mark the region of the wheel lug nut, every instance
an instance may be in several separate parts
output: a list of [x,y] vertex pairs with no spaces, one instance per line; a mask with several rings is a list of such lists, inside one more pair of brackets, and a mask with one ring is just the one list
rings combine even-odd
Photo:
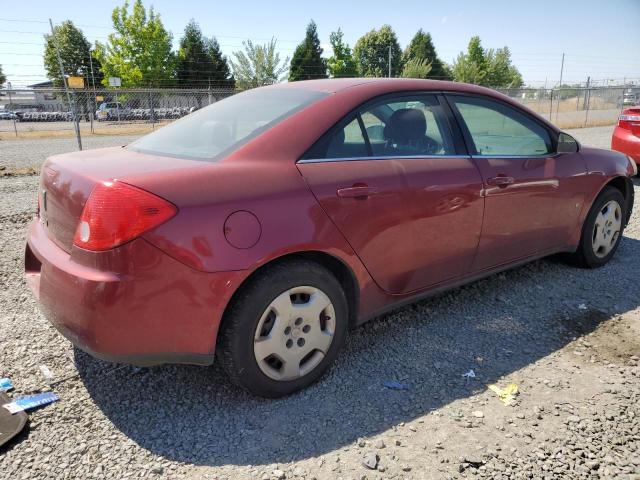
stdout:
[[295,325],[298,326],[303,322],[303,319],[301,318],[297,318],[295,321]]
[[304,346],[305,342],[306,341],[302,338],[299,338],[297,341],[297,345],[300,347]]
[[285,336],[286,335],[289,335],[291,331],[291,327],[289,327],[287,326],[284,331]]
[[304,333],[308,333],[310,331],[310,327],[309,325],[305,325],[302,330]]
[[287,348],[291,348],[293,345],[293,341],[290,339],[289,338],[286,342],[286,346]]

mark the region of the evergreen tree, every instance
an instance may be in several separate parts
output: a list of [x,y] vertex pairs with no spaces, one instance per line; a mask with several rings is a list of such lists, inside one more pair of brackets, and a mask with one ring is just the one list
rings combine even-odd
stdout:
[[403,54],[403,61],[405,64],[413,60],[417,61],[417,63],[430,64],[432,68],[428,74],[428,78],[443,80],[451,80],[451,73],[445,63],[441,61],[436,52],[430,33],[425,33],[421,28],[414,36],[409,44],[406,48]]
[[181,86],[194,86],[202,88],[210,85],[215,86],[233,87],[235,83],[231,75],[229,66],[226,59],[222,54],[216,38],[209,39],[204,37],[197,23],[192,19],[186,26],[183,37],[181,38],[177,55],[177,66],[176,73],[177,79]]
[[332,78],[349,77],[353,77],[357,75],[357,72],[350,47],[343,40],[343,33],[340,28],[337,31],[330,34],[330,42],[333,50],[333,54],[327,61],[327,67]]
[[495,50],[491,49],[485,51],[481,44],[480,38],[476,36],[470,39],[467,54],[460,52],[453,66],[453,74],[456,81],[475,84],[497,88],[520,88],[523,84],[523,79],[517,68],[512,64],[508,47]]
[[2,87],[6,81],[6,77],[4,73],[3,72],[1,64],[0,66],[0,87]]
[[327,65],[326,61],[322,56],[323,50],[320,46],[320,42],[317,33],[317,26],[312,19],[307,27],[306,34],[304,41],[298,45],[291,60],[289,72],[289,81],[305,80],[323,78],[327,78]]

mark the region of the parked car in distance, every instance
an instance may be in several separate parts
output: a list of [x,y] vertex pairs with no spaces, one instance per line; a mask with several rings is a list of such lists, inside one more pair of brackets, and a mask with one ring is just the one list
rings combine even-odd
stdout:
[[593,268],[606,264],[616,251],[632,210],[634,163],[621,153],[585,147],[527,108],[493,90],[459,83],[406,79],[337,79],[294,82],[250,90],[209,105],[125,147],[84,151],[52,156],[43,164],[36,217],[30,225],[25,256],[26,279],[50,322],[78,347],[99,358],[141,365],[175,362],[208,365],[217,358],[233,382],[260,396],[275,397],[290,394],[318,380],[334,361],[351,327],[406,303],[551,254],[562,253],[579,266]]
[[17,118],[15,113],[12,111],[7,110],[3,109],[0,109],[0,120],[13,120]]
[[118,119],[118,115],[124,113],[123,105],[119,102],[102,102],[99,106],[96,112],[96,119],[100,121],[105,120],[114,120]]
[[627,108],[619,115],[619,119],[613,133],[611,145],[612,149],[626,154],[634,160],[636,164],[640,164],[640,107],[634,108]]
[[622,106],[635,106],[640,105],[640,88],[631,88],[626,90],[623,94]]

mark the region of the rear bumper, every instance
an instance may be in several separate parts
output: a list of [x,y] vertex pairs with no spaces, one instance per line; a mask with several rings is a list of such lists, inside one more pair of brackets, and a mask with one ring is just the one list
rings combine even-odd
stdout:
[[40,222],[36,218],[30,226],[25,255],[25,273],[27,282],[40,304],[42,312],[53,325],[76,346],[94,356],[106,360],[146,366],[164,363],[182,363],[209,364],[213,362],[216,338],[222,314],[231,296],[244,277],[242,272],[205,273],[190,268],[167,255],[143,239],[138,239],[111,251],[96,253],[75,249],[69,255],[48,238]]
[[611,149],[625,154],[629,156],[640,166],[640,137],[638,137],[628,130],[623,129],[619,127],[616,127],[612,136]]

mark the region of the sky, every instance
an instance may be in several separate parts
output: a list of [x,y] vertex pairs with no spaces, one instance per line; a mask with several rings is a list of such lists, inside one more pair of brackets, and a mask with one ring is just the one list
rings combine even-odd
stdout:
[[[384,24],[393,26],[403,50],[418,29],[430,32],[440,58],[449,63],[466,48],[470,38],[478,34],[485,48],[510,47],[513,62],[519,69],[527,85],[551,87],[559,82],[562,54],[565,53],[563,83],[585,82],[588,76],[599,84],[621,84],[625,78],[640,84],[640,0],[542,0],[522,2],[515,0],[466,0],[433,2],[429,0],[389,1],[370,0],[366,1],[326,0],[319,2],[246,0],[227,2],[184,0],[143,0],[146,7],[153,5],[168,30],[172,32],[176,46],[187,22],[194,18],[206,36],[216,36],[225,55],[241,50],[243,39],[263,43],[275,36],[281,57],[290,57],[296,46],[303,38],[309,19],[315,20],[325,55],[330,55],[329,34],[340,27],[351,48],[361,35]],[[105,42],[111,30],[111,11],[123,2],[105,0],[86,2],[75,0],[28,0],[19,4],[12,2],[9,9],[9,0],[0,0],[0,64],[14,88],[46,80],[42,59],[44,45],[43,34],[49,32],[49,17],[56,23],[69,19],[82,29],[89,40]]]

